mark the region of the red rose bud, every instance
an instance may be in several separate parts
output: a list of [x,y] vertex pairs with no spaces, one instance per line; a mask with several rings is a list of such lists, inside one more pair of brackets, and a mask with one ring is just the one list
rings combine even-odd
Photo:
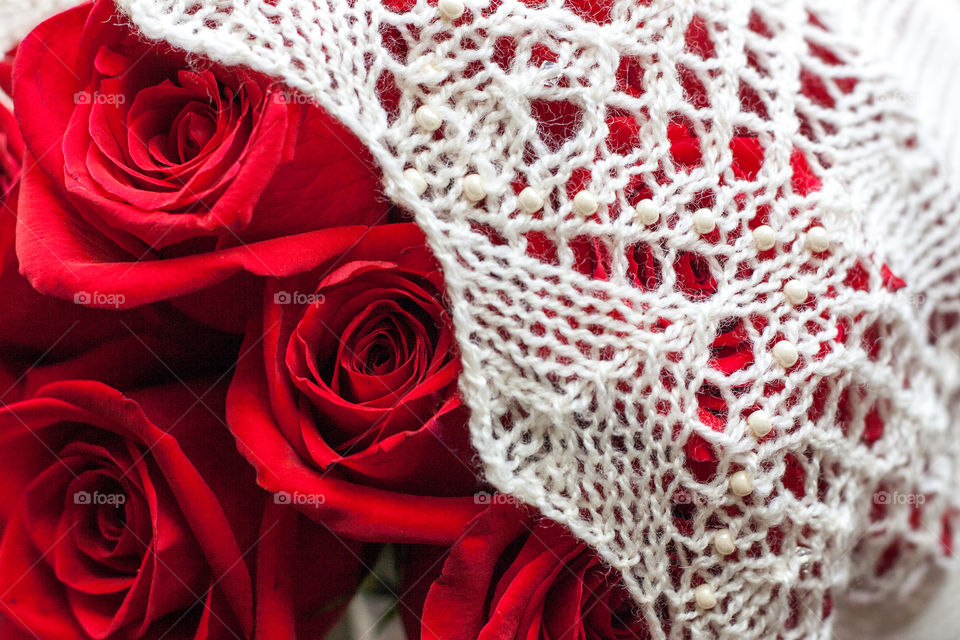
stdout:
[[[247,70],[193,60],[164,43],[151,43],[115,19],[114,3],[102,0],[66,11],[40,25],[21,43],[14,68],[14,101],[30,157],[25,175],[18,252],[25,274],[39,291],[70,299],[76,292],[107,289],[125,294],[129,306],[176,297],[210,287],[243,270],[276,277],[315,267],[326,244],[340,240],[317,231],[346,224],[363,225],[379,221],[388,205],[376,196],[380,179],[364,146],[325,112],[264,77]],[[187,306],[209,306],[224,314],[224,299],[208,296],[180,302]]]
[[[253,622],[253,586],[244,554],[256,543],[263,498],[250,492],[251,474],[214,415],[195,399],[209,387],[192,390],[178,384],[139,392],[128,397],[98,382],[72,381],[45,386],[33,397],[0,409],[0,441],[8,452],[15,452],[16,464],[6,466],[0,499],[0,521],[3,525],[0,547],[0,601],[5,617],[36,637],[65,639],[157,637],[192,638],[249,637]],[[215,403],[222,391],[208,395],[206,402]]]
[[[362,540],[449,544],[479,508],[470,496],[478,485],[472,469],[465,409],[455,394],[459,365],[451,324],[442,302],[442,277],[414,224],[397,224],[373,228],[356,247],[312,272],[267,282],[263,315],[251,321],[228,397],[226,418],[243,452],[258,471],[260,486],[290,497],[290,502],[338,533]],[[324,500],[294,499],[322,493]]]
[[417,604],[405,598],[407,616],[423,621],[419,624],[423,640],[470,640],[478,638],[564,638],[575,632],[576,637],[597,638],[649,638],[645,622],[637,618],[636,607],[617,572],[606,567],[591,549],[556,523],[534,518],[516,506],[495,504],[469,523],[462,536],[450,550],[443,564],[442,574],[431,585],[421,612]]

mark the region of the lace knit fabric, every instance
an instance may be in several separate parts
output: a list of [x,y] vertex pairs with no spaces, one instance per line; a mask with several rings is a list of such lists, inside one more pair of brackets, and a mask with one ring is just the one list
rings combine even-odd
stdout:
[[960,84],[955,81],[957,62],[960,58],[960,41],[956,37],[955,26],[960,23],[960,0],[914,0],[908,3],[897,0],[854,0],[837,4],[838,14],[833,22],[859,46],[866,55],[888,66],[900,85],[913,113],[920,118],[921,129],[927,131],[930,150],[936,152],[950,180],[956,184],[960,179],[960,120],[954,116],[960,101]]
[[[622,574],[654,638],[829,638],[833,597],[884,598],[908,591],[949,548],[956,513],[958,364],[960,296],[960,194],[931,156],[899,88],[823,24],[816,7],[799,1],[618,0],[611,2],[467,0],[465,14],[451,21],[426,0],[202,0],[119,0],[120,7],[144,34],[228,64],[244,64],[283,80],[333,113],[368,145],[383,171],[385,194],[414,215],[443,267],[463,361],[462,393],[472,412],[471,434],[489,482],[570,528]],[[735,534],[737,551],[723,556],[712,549],[713,533],[723,527]],[[774,430],[760,439],[750,432],[746,419],[757,410],[769,415]],[[741,469],[753,478],[754,492],[738,498],[727,479]],[[695,605],[695,588],[711,584],[719,604],[708,611]],[[426,132],[415,113],[424,104],[443,121],[437,132]],[[478,201],[465,195],[464,178],[478,173],[487,195]],[[762,224],[775,231],[774,248],[759,250],[753,231]],[[789,280],[803,282],[809,297],[792,304],[783,292]],[[645,198],[653,201],[660,217],[646,225],[634,209]],[[522,207],[519,193],[528,186],[541,197],[543,208]],[[830,247],[816,252],[807,231],[823,226]],[[773,348],[784,341],[796,346],[796,363]],[[574,203],[580,190],[593,194],[598,208]],[[708,209],[716,227],[694,224],[700,209]],[[413,167],[427,184],[421,194],[405,171]]]

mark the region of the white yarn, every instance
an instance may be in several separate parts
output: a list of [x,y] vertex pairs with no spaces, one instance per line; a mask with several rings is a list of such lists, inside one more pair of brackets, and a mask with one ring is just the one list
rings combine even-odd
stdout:
[[[317,100],[367,144],[383,170],[386,194],[415,215],[444,269],[463,361],[462,393],[471,410],[471,436],[490,482],[567,526],[622,574],[654,638],[829,638],[832,618],[822,616],[827,592],[882,599],[910,589],[939,556],[942,517],[956,512],[958,366],[960,295],[960,192],[934,160],[895,82],[808,16],[811,4],[792,0],[616,0],[609,25],[588,22],[556,0],[529,7],[515,0],[467,0],[468,16],[451,24],[424,0],[405,13],[393,13],[376,0],[202,0],[118,0],[142,33],[228,64],[244,64],[282,79]],[[749,331],[756,362],[729,377],[709,366],[711,345],[722,323],[764,317],[767,328]],[[530,101],[567,100],[581,108],[580,130],[557,149],[542,141]],[[706,300],[691,300],[675,288],[674,257],[688,250],[703,256],[718,281],[718,291]],[[679,114],[691,122],[702,147],[702,166],[683,172],[672,162],[666,125]],[[608,281],[594,280],[574,269],[574,239],[596,237],[613,258]],[[635,117],[640,126],[640,148],[624,157],[608,149],[605,117],[611,107]],[[737,135],[757,136],[764,149],[764,164],[752,183],[733,178],[730,142]],[[661,266],[660,285],[642,292],[627,278],[627,247],[648,244]],[[684,444],[694,433],[712,445],[719,459],[715,478],[700,484],[685,465]],[[698,420],[696,392],[706,383],[719,389],[729,411],[723,433]],[[624,187],[641,174],[660,210],[659,222],[646,226],[635,218]],[[594,218],[577,214],[564,186],[577,167],[593,171],[588,189],[600,205]],[[800,150],[828,188],[802,197],[791,186],[790,156]],[[747,224],[763,206],[778,237],[775,258],[759,258]],[[615,73],[623,55],[642,61],[644,92],[638,98],[616,90]],[[696,15],[705,22],[717,55],[705,59],[685,48],[684,33]],[[718,231],[702,236],[693,229],[696,193],[710,192]],[[822,78],[837,106],[821,107],[800,93],[802,69]],[[401,93],[398,116],[391,118],[377,96],[377,78],[391,72]],[[525,233],[543,232],[557,247],[557,265],[527,255]],[[780,482],[788,456],[799,460],[807,478],[804,497],[798,498]],[[539,214],[521,213],[512,182],[536,188],[545,202]],[[758,443],[745,419],[756,406],[771,416],[775,433]],[[708,100],[691,105],[678,78],[679,66],[698,75]],[[811,254],[803,234],[818,220],[832,239],[829,254]],[[754,493],[745,501],[730,494],[726,478],[739,468],[753,475]],[[785,338],[795,344],[802,363],[786,371],[773,358],[773,345]],[[726,557],[712,551],[713,532],[722,526],[734,532],[739,551]],[[880,413],[885,433],[871,448],[860,442],[870,410]],[[693,496],[691,532],[681,531],[672,515],[680,495]],[[783,284],[796,277],[809,288],[808,303],[796,307],[782,296]],[[764,100],[767,118],[742,108],[738,91],[747,84]],[[425,103],[444,121],[437,135],[418,126],[415,110]],[[479,203],[463,196],[462,179],[479,173],[488,196]],[[694,587],[712,584],[719,604],[706,612],[693,605]],[[499,38],[513,38],[516,50],[506,70],[491,60]],[[408,53],[398,60],[383,46],[384,29],[399,31]],[[859,262],[868,276],[869,291],[856,291],[843,282]],[[897,293],[881,287],[883,263],[909,284]],[[899,539],[899,560],[881,576],[875,573],[879,558]],[[875,491],[895,496],[881,521],[871,521]],[[559,55],[553,66],[528,63],[538,42]],[[920,495],[924,497],[919,526],[911,525],[911,507],[895,497]],[[811,417],[812,391],[819,386],[828,394],[822,415]],[[428,184],[420,196],[403,175],[412,166]],[[812,44],[832,52],[842,63],[832,66],[815,54]],[[752,13],[760,17],[774,38],[749,28]],[[837,405],[844,391],[851,395],[843,418]],[[846,322],[846,344],[834,340]],[[847,94],[842,78],[858,79]]]
[[960,83],[955,81],[960,69],[960,39],[956,36],[960,21],[960,2],[953,0],[853,0],[835,4],[839,14],[834,22],[844,33],[848,33],[867,54],[885,64],[899,83],[911,108],[919,118],[921,128],[927,135],[931,148],[943,162],[949,177],[955,183],[960,182],[960,119],[955,116],[960,100]]

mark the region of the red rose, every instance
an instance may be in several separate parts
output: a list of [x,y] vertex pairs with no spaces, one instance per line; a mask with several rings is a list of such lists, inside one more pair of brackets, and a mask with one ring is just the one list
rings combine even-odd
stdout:
[[[25,274],[39,291],[63,297],[94,288],[124,294],[131,305],[180,296],[204,289],[244,270],[261,275],[286,275],[317,266],[316,250],[329,242],[355,241],[363,228],[317,231],[342,224],[361,225],[378,221],[387,205],[376,196],[379,180],[363,145],[323,111],[290,96],[270,80],[247,70],[187,60],[185,54],[161,43],[149,43],[116,19],[113,3],[101,0],[63,12],[38,27],[20,45],[14,69],[14,101],[30,157],[23,179],[18,251]],[[192,300],[218,306],[221,299]]]
[[98,382],[70,381],[46,386],[34,397],[0,409],[0,445],[7,454],[0,476],[0,519],[4,524],[0,554],[0,600],[4,616],[40,638],[218,638],[249,637],[253,623],[252,583],[245,554],[255,544],[263,500],[248,489],[254,482],[243,460],[230,450],[229,434],[205,405],[217,406],[217,394],[176,386],[155,388],[126,396]]
[[425,639],[497,640],[543,638],[581,638],[608,639],[649,637],[646,626],[636,618],[635,604],[615,571],[604,566],[595,554],[562,527],[546,519],[538,520],[510,505],[494,505],[467,525],[464,535],[450,550],[441,575],[430,588],[422,613],[421,636]]
[[449,319],[442,305],[442,276],[413,223],[375,227],[355,248],[320,269],[290,278],[269,281],[265,289],[263,317],[251,321],[228,397],[227,418],[242,451],[258,471],[260,485],[271,491],[304,496],[297,504],[339,533],[356,539],[450,543],[477,509],[472,500],[461,497],[474,491],[476,480],[466,460],[470,458],[465,410],[455,395],[459,364]]

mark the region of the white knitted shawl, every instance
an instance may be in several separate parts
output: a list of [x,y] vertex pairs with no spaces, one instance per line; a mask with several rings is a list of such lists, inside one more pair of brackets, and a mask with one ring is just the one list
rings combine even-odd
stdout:
[[[608,22],[588,19],[559,1],[469,0],[460,19],[456,0],[410,2],[408,11],[392,11],[379,0],[119,0],[119,6],[144,34],[225,63],[248,66],[279,78],[319,102],[366,143],[383,171],[385,194],[413,214],[443,267],[463,362],[461,391],[471,410],[471,434],[488,482],[565,525],[621,573],[654,638],[829,638],[831,597],[886,598],[908,591],[941,554],[945,519],[957,515],[957,409],[960,294],[960,211],[957,184],[932,151],[936,143],[897,84],[848,44],[856,38],[826,29],[830,15],[802,0],[613,0]],[[711,365],[716,337],[733,326],[744,331],[753,362],[728,375]],[[696,253],[718,283],[712,296],[692,297],[678,287],[677,259]],[[699,141],[702,159],[695,168],[680,168],[672,157],[667,125],[682,120]],[[579,123],[568,140],[547,139],[542,104],[560,100],[576,108]],[[764,149],[756,177],[734,175],[733,138],[752,138]],[[631,116],[640,129],[634,149],[611,149],[607,117]],[[652,289],[636,286],[628,256],[639,245],[658,266]],[[602,279],[578,270],[576,247],[586,242],[606,262]],[[791,182],[798,153],[824,186],[803,196]],[[693,442],[717,458],[715,475],[699,478],[687,464]],[[705,389],[725,408],[722,431],[706,424],[699,409]],[[383,106],[377,86],[391,75],[400,94],[395,112]],[[628,91],[615,78],[625,60],[636,66],[639,90]],[[631,189],[647,187],[658,216],[636,211]],[[692,50],[686,43],[689,28],[705,29],[713,51]],[[759,214],[773,233],[774,248],[761,252],[754,229]],[[715,531],[730,530],[737,552],[725,556],[714,547]],[[752,494],[736,496],[729,480],[739,470],[752,482]],[[829,97],[826,105],[801,91],[813,77]],[[697,605],[698,585],[712,589],[717,606]],[[684,91],[686,73],[703,86],[697,101]],[[567,184],[585,174],[584,194],[575,198]],[[784,473],[802,481],[799,491],[783,484]],[[530,249],[533,237],[551,251]],[[892,272],[908,286],[890,286]],[[544,47],[554,60],[537,63]]]

